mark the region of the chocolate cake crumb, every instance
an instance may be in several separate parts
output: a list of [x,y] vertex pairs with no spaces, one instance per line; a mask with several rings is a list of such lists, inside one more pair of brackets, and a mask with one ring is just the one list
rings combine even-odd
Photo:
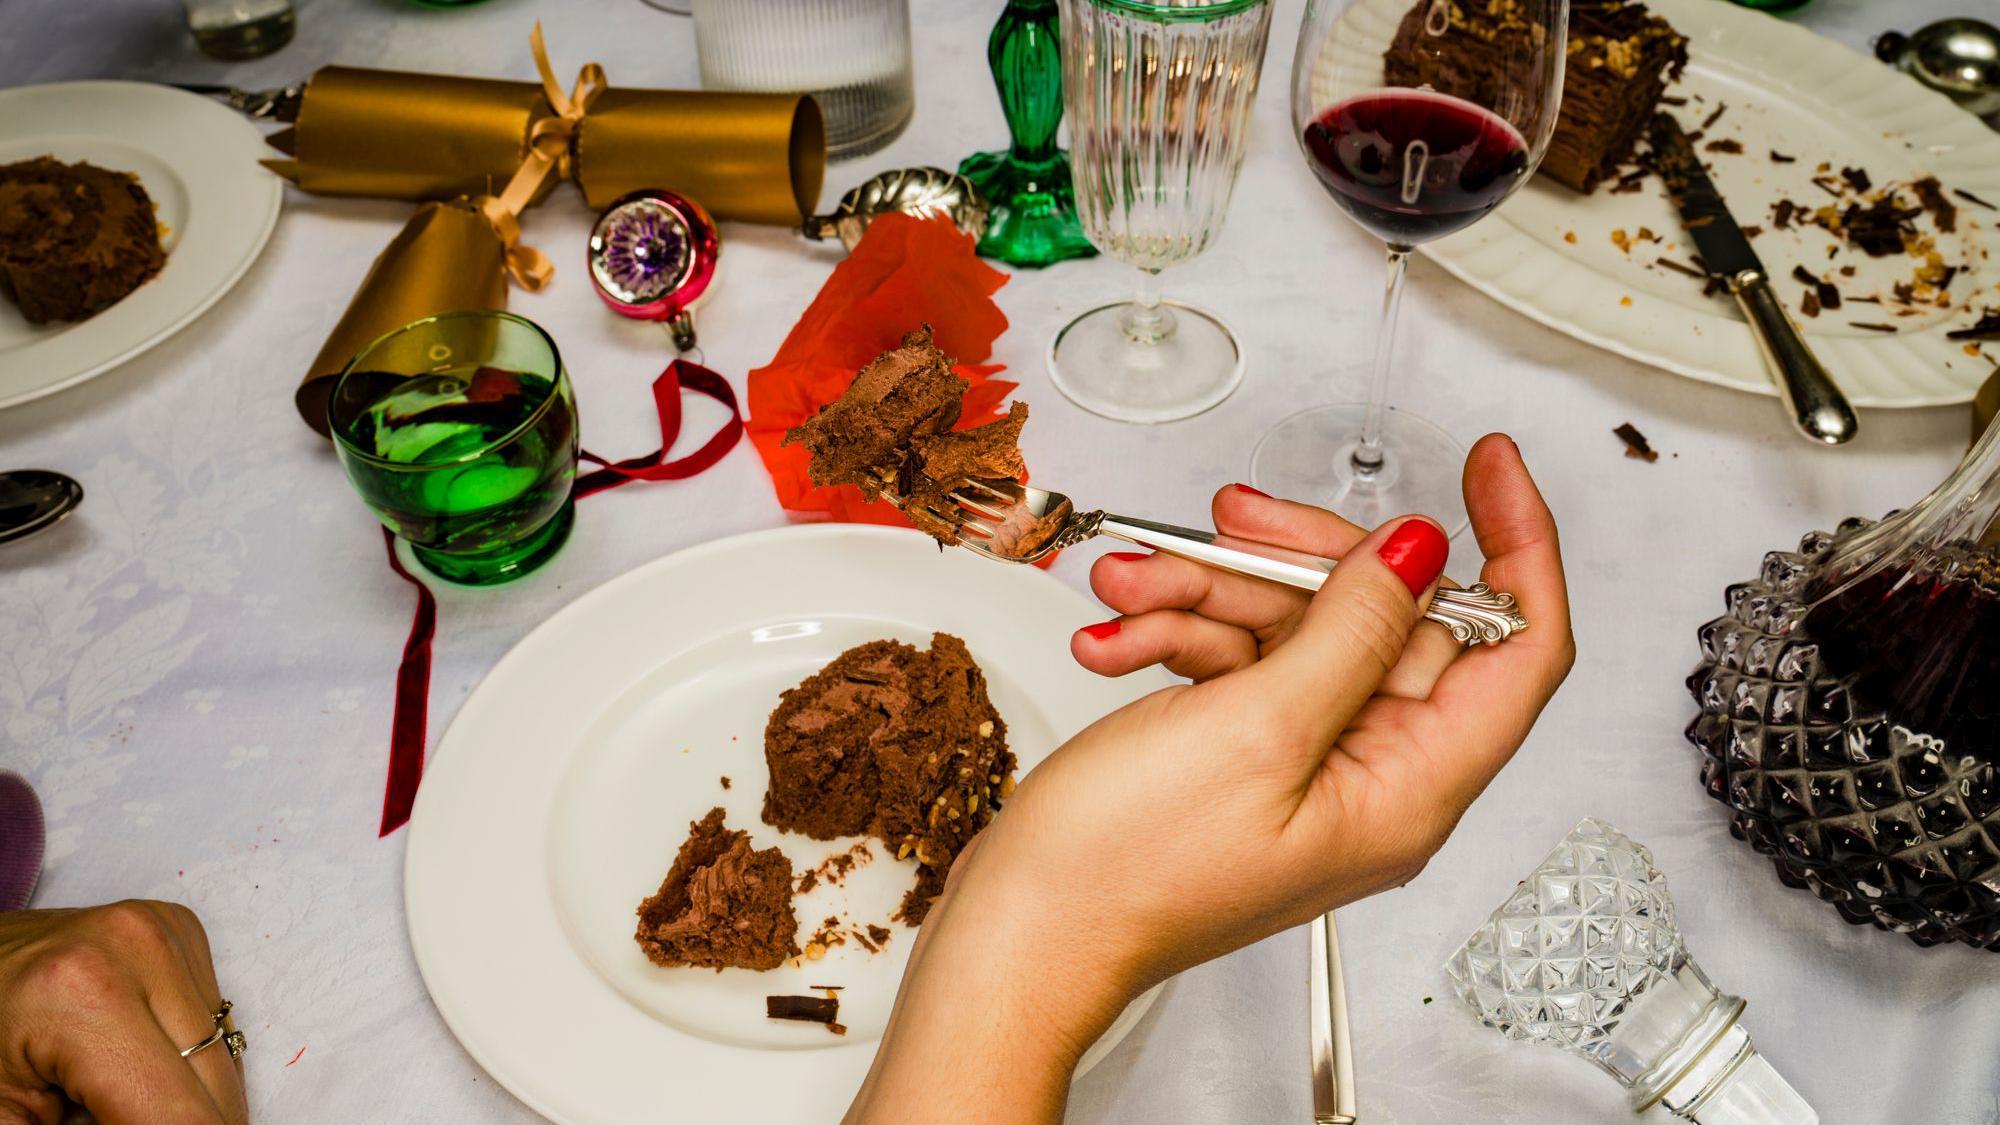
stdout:
[[797,954],[797,922],[791,906],[791,864],[779,849],[752,850],[746,833],[724,827],[725,809],[716,807],[694,824],[657,892],[640,903],[635,939],[649,960],[663,967],[687,966],[768,970]]
[[1650,463],[1659,460],[1659,453],[1651,447],[1645,436],[1631,422],[1625,422],[1614,428],[1613,433],[1625,444],[1625,456],[1644,460]]
[[1936,229],[1944,233],[1956,232],[1957,209],[1945,196],[1939,181],[1935,176],[1928,176],[1911,183],[1910,188],[1916,196],[1921,207],[1931,215]]
[[1822,281],[1818,283],[1816,291],[1819,302],[1822,307],[1829,310],[1838,309],[1842,303],[1842,298],[1837,288],[1829,282]]
[[1808,290],[1803,294],[1801,302],[1801,313],[1810,318],[1816,318],[1822,309],[1815,290]]
[[725,775],[720,777],[720,784],[722,789],[729,790],[732,786],[732,782],[731,778]]
[[1856,167],[1843,167],[1840,171],[1840,175],[1856,192],[1865,193],[1872,187],[1872,182],[1867,172],[1863,169]]

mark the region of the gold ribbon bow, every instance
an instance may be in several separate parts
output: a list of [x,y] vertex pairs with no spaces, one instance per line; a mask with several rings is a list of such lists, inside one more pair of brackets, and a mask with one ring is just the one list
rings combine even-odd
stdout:
[[546,287],[555,272],[549,258],[534,248],[520,243],[520,215],[539,192],[551,173],[570,179],[574,138],[590,104],[607,86],[605,71],[595,61],[582,66],[573,90],[566,94],[557,80],[546,50],[541,25],[537,20],[531,35],[531,50],[553,114],[537,120],[529,131],[525,158],[499,194],[481,196],[476,203],[503,243],[507,270],[516,283],[532,293]]

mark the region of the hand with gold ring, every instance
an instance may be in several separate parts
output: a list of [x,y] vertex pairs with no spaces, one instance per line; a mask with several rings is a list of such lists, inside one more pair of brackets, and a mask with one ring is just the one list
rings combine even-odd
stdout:
[[249,1120],[240,1057],[244,1043],[219,992],[205,931],[193,912],[173,903],[131,900],[96,907],[0,913],[0,1125],[56,1125],[82,1110],[104,1125],[238,1125]]

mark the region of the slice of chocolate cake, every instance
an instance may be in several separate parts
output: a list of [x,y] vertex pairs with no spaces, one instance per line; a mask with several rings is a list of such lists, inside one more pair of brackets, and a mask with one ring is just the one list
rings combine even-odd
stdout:
[[971,477],[1016,478],[1025,470],[1017,442],[1028,412],[1025,404],[1015,402],[1005,420],[954,432],[968,383],[953,372],[951,359],[934,346],[928,325],[906,335],[901,345],[864,366],[841,397],[786,434],[785,443],[803,443],[811,455],[808,476],[817,485],[855,484],[870,499],[888,497],[900,505],[913,524],[947,544],[957,543],[957,508],[945,495]]
[[659,890],[640,904],[635,939],[651,962],[666,967],[687,966],[768,970],[801,953],[796,943],[797,923],[791,904],[792,870],[789,859],[777,848],[753,850],[746,833],[724,827],[724,810],[717,806],[691,828]]
[[772,826],[822,839],[853,835],[874,836],[919,865],[917,884],[906,896],[897,916],[913,925],[922,922],[953,861],[1011,791],[1015,757],[1006,745],[1006,726],[990,703],[983,674],[960,638],[938,632],[927,651],[890,639],[853,647],[782,697],[765,730],[765,754],[770,777],[762,819]]
[[[1557,124],[1539,171],[1573,189],[1586,194],[1630,157],[1668,82],[1676,80],[1687,63],[1687,42],[1666,21],[1632,0],[1571,0],[1565,75]],[[1486,106],[1501,105],[1509,54],[1508,43],[1532,36],[1539,29],[1524,19],[1516,0],[1469,3],[1464,0],[1420,0],[1403,19],[1384,59],[1386,84],[1397,86],[1424,86]],[[1438,2],[1448,3],[1449,21],[1442,35],[1426,30],[1427,17]]]
[[48,156],[0,166],[0,293],[15,303],[30,323],[84,320],[118,301],[159,272],[165,260],[153,201],[134,176],[85,163],[65,164]]

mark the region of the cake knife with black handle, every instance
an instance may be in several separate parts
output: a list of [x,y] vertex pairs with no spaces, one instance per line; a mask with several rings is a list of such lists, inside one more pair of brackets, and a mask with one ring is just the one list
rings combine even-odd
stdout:
[[1706,172],[1687,135],[1671,115],[1660,112],[1652,121],[1651,138],[1659,171],[1710,276],[1722,283],[1741,307],[1777,387],[1799,430],[1812,441],[1830,445],[1842,444],[1854,438],[1859,424],[1852,407],[1806,344],[1782,306],[1765,269]]

